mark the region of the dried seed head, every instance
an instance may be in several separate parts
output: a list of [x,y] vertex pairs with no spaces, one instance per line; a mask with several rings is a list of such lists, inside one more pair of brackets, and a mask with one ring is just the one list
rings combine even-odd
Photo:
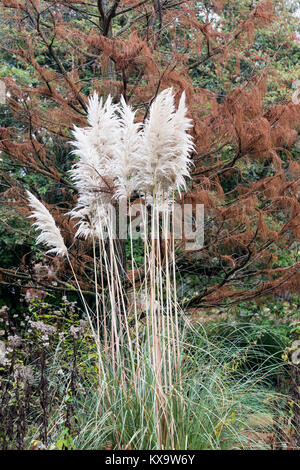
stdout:
[[49,253],[54,253],[63,255],[67,255],[67,249],[59,229],[56,225],[54,219],[48,210],[34,195],[27,191],[27,195],[29,203],[32,209],[32,215],[29,217],[37,219],[33,225],[41,232],[37,238],[36,243],[42,243],[52,248],[46,252]]

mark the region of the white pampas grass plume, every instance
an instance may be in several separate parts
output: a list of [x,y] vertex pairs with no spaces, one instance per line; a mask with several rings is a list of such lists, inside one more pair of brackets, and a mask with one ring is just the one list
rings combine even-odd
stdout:
[[187,132],[192,126],[191,121],[186,115],[187,111],[185,100],[185,93],[182,94],[177,111],[175,108],[172,87],[160,93],[154,101],[150,108],[149,117],[145,124],[143,135],[143,145],[144,153],[142,158],[144,166],[140,176],[139,189],[147,195],[152,194],[155,187],[157,194],[163,193],[168,194],[172,189],[180,190],[186,187],[185,178],[189,176],[189,167],[191,163],[190,156],[194,148],[192,138]]
[[80,159],[72,166],[71,177],[78,192],[78,203],[70,213],[72,217],[78,219],[76,237],[83,236],[84,238],[104,231],[108,221],[106,206],[123,197],[130,197],[136,189],[150,202],[155,188],[156,199],[167,200],[171,190],[180,190],[185,187],[185,178],[189,177],[190,155],[193,149],[192,137],[187,132],[192,127],[191,120],[186,116],[185,93],[182,94],[177,111],[175,108],[173,92],[170,87],[158,95],[151,106],[149,116],[143,130],[141,124],[135,122],[135,113],[122,96],[119,105],[113,104],[110,95],[104,104],[95,92],[89,99],[88,112],[88,127],[82,129],[75,127],[73,133],[75,139],[72,143],[75,148],[73,152]]
[[120,140],[114,158],[110,163],[110,171],[115,177],[114,182],[116,187],[115,196],[117,198],[124,196],[129,197],[136,188],[139,175],[143,170],[144,165],[141,156],[143,151],[142,148],[143,143],[141,129],[142,124],[135,122],[135,113],[129,105],[127,105],[122,95],[119,103],[121,104],[119,112],[120,116],[119,120],[120,126]]
[[94,188],[98,192],[102,187],[107,190],[107,185],[105,181],[113,178],[108,169],[108,164],[115,156],[120,140],[120,125],[119,120],[116,114],[117,106],[113,104],[111,96],[109,96],[104,105],[101,97],[100,101],[96,92],[89,98],[88,113],[88,117],[89,127],[82,129],[75,126],[73,131],[74,139],[71,143],[75,147],[74,154],[79,157],[79,161],[74,165],[70,173],[74,183],[79,191],[84,191],[86,188],[90,190]]
[[108,209],[110,206],[110,197],[104,204],[104,197],[94,193],[86,191],[86,192],[79,195],[76,207],[69,213],[72,217],[79,219],[76,225],[78,228],[74,236],[86,239],[91,236],[91,237],[104,238],[107,229],[108,215]]
[[70,213],[72,217],[79,219],[76,236],[84,236],[85,238],[93,233],[98,232],[101,227],[97,226],[103,218],[98,215],[103,213],[104,206],[112,201],[114,183],[113,182],[115,176],[112,170],[113,166],[110,162],[115,161],[121,138],[121,128],[117,112],[117,106],[113,104],[111,96],[109,96],[104,104],[102,98],[100,100],[96,92],[89,98],[88,113],[88,119],[89,127],[82,129],[75,127],[73,132],[74,140],[72,143],[75,148],[73,153],[79,157],[79,161],[74,164],[71,172],[71,177],[79,193],[78,203],[74,209]]
[[32,224],[41,232],[37,238],[36,243],[42,243],[52,248],[46,252],[48,253],[54,253],[63,255],[67,255],[67,249],[59,229],[56,225],[54,219],[48,210],[33,194],[26,190],[28,200],[30,205],[32,209],[32,214],[29,218],[35,218],[36,222]]

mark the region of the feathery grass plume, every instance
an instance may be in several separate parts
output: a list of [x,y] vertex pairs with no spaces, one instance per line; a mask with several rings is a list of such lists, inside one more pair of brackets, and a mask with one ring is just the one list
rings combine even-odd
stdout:
[[117,151],[120,140],[120,125],[118,117],[116,114],[117,106],[113,104],[111,96],[109,95],[104,105],[101,97],[100,101],[96,92],[89,98],[88,113],[88,119],[89,127],[82,129],[75,126],[73,133],[75,139],[72,143],[75,148],[73,153],[79,157],[79,161],[75,163],[71,171],[71,177],[78,191],[79,195],[77,206],[70,213],[73,218],[79,218],[79,228],[76,234],[77,237],[82,235],[86,238],[93,233],[99,232],[99,223],[103,223],[104,220],[105,206],[112,201],[114,176],[111,171],[112,166],[109,163],[116,158]]
[[118,198],[122,196],[129,197],[136,188],[137,184],[136,178],[137,179],[144,168],[144,163],[141,157],[142,153],[142,143],[141,123],[135,123],[135,113],[129,105],[127,105],[122,95],[120,101],[120,138],[121,138],[115,157],[115,159],[110,162],[110,170],[115,176],[116,191],[115,196]]
[[86,239],[90,236],[103,239],[107,236],[107,232],[109,228],[113,230],[111,214],[112,202],[112,198],[105,195],[88,191],[86,192],[79,195],[76,207],[70,213],[73,218],[77,218],[80,220],[74,225],[79,227],[75,235],[76,238],[81,237]]
[[104,105],[102,101],[95,92],[89,99],[88,114],[89,127],[82,129],[75,127],[73,132],[75,149],[73,153],[80,157],[71,170],[71,177],[78,191],[79,196],[77,205],[70,213],[72,217],[79,219],[76,237],[82,236],[86,238],[91,235],[102,233],[108,221],[106,206],[112,202],[114,197],[130,196],[135,189],[144,193],[149,200],[152,196],[155,187],[157,196],[164,194],[168,196],[173,189],[179,190],[185,187],[185,177],[189,177],[190,154],[193,149],[192,137],[186,132],[192,127],[190,119],[186,117],[187,109],[185,103],[185,93],[182,94],[177,111],[175,109],[173,91],[169,88],[158,95],[150,109],[150,115],[142,131],[140,123],[135,123],[135,113],[121,96],[120,107],[112,103],[112,99],[109,95]]
[[52,248],[46,252],[49,253],[54,253],[63,255],[67,255],[67,249],[59,229],[56,225],[54,219],[50,213],[46,208],[33,194],[28,191],[26,191],[29,203],[32,209],[32,214],[29,218],[35,218],[36,222],[32,226],[36,226],[37,230],[41,231],[40,235],[37,238],[36,243],[42,243]]
[[179,190],[185,187],[185,177],[189,177],[190,155],[194,147],[192,141],[192,137],[186,132],[192,127],[191,120],[186,116],[187,110],[185,103],[185,93],[182,94],[177,112],[175,111],[173,90],[169,88],[160,93],[151,106],[148,121],[147,119],[143,133],[143,170],[140,175],[139,189],[146,194],[152,194],[155,187],[158,193],[164,193],[168,194],[171,190],[175,189]]

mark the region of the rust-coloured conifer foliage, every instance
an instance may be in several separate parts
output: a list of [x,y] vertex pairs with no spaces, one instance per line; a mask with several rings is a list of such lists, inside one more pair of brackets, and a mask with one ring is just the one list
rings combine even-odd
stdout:
[[[289,151],[297,139],[300,126],[300,105],[291,101],[270,105],[266,104],[265,97],[268,81],[274,79],[266,57],[265,67],[241,73],[241,64],[254,40],[256,30],[271,28],[276,14],[272,1],[252,2],[254,7],[245,9],[229,27],[222,25],[220,13],[236,2],[221,0],[216,1],[146,0],[48,0],[1,0],[1,13],[6,23],[11,26],[10,32],[1,46],[3,53],[32,77],[32,82],[17,80],[8,75],[5,80],[9,94],[7,102],[14,124],[0,128],[0,149],[5,158],[1,174],[4,189],[1,193],[1,201],[17,213],[29,215],[24,190],[24,175],[33,175],[30,190],[45,202],[59,225],[68,246],[73,243],[74,221],[64,215],[76,203],[76,195],[67,172],[72,162],[70,142],[72,125],[85,126],[87,98],[92,90],[105,97],[110,93],[117,103],[121,95],[135,108],[141,121],[147,117],[150,104],[161,90],[173,86],[177,101],[184,89],[194,126],[192,131],[195,143],[193,176],[182,202],[203,203],[205,207],[205,243],[202,249],[192,254],[178,248],[178,265],[180,269],[199,273],[204,287],[186,303],[190,306],[232,304],[275,291],[279,293],[300,289],[300,263],[276,269],[276,252],[287,252],[294,241],[300,241],[300,215],[299,192],[300,166]],[[52,275],[48,281],[36,275],[30,264],[30,235],[27,249],[20,265],[13,268],[0,268],[2,283],[13,283],[19,278],[23,287],[33,286],[55,291],[69,289],[65,283],[67,266],[58,258],[52,258],[53,269],[58,272],[54,284]],[[79,241],[72,245],[74,263],[85,291],[90,291],[93,277],[89,249]],[[222,91],[206,85],[207,65],[217,80],[225,76]],[[38,187],[47,184],[45,193]],[[259,169],[251,176],[254,167]]]

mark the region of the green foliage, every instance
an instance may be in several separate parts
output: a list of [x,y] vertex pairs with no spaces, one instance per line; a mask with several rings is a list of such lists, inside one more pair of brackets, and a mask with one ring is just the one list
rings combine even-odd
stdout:
[[2,222],[0,226],[0,253],[2,266],[6,268],[20,263],[20,260],[26,250],[26,233],[28,225],[27,221],[12,210],[8,212],[5,207],[0,207],[0,217]]
[[[135,264],[138,267],[143,265],[144,261],[144,242],[141,238],[137,238],[139,239],[133,240],[133,256]],[[128,237],[126,241],[126,257],[128,261],[127,262],[127,269],[131,269],[132,268],[130,260],[131,258],[131,247],[130,238]]]
[[[22,339],[22,346],[12,348],[7,357],[14,364],[11,370],[9,364],[0,367],[1,384],[9,383],[11,412],[16,412],[16,426],[19,420],[18,409],[25,397],[26,383],[22,385],[23,370],[30,378],[30,412],[26,417],[26,435],[24,439],[25,448],[45,448],[54,450],[89,449],[157,449],[157,419],[154,410],[155,381],[147,348],[147,337],[144,338],[143,367],[141,377],[132,377],[132,371],[126,349],[122,350],[123,371],[127,377],[128,388],[123,389],[121,378],[114,378],[112,370],[107,366],[104,351],[102,357],[102,368],[105,372],[105,382],[100,368],[100,382],[104,388],[99,387],[98,355],[94,341],[86,324],[82,325],[81,314],[75,304],[66,299],[56,310],[51,303],[35,299],[31,302],[28,313],[21,326],[15,318],[4,326],[5,332],[3,339],[13,331]],[[181,353],[182,381],[166,392],[167,408],[174,418],[176,428],[175,443],[168,440],[166,434],[166,449],[260,449],[269,448],[268,442],[261,439],[262,435],[272,433],[275,414],[277,424],[292,432],[289,416],[293,416],[292,401],[287,390],[275,390],[278,377],[288,382],[290,366],[289,361],[291,342],[300,334],[299,323],[277,323],[275,304],[270,308],[264,307],[262,316],[258,319],[255,304],[243,305],[230,321],[211,321],[203,326],[194,322],[181,333],[182,344]],[[47,445],[41,439],[45,426],[40,401],[41,372],[46,378]],[[287,304],[278,302],[277,307],[282,309],[282,320],[287,312]],[[15,448],[17,442],[8,440],[9,448]],[[46,359],[43,372],[41,368],[43,353]],[[130,333],[135,340],[135,328]],[[141,323],[141,334],[145,326]],[[0,437],[4,435],[0,428]]]
[[76,449],[73,438],[70,434],[69,429],[65,427],[66,428],[63,428],[61,433],[58,437],[58,441],[55,444],[55,449],[60,450],[76,450]]

